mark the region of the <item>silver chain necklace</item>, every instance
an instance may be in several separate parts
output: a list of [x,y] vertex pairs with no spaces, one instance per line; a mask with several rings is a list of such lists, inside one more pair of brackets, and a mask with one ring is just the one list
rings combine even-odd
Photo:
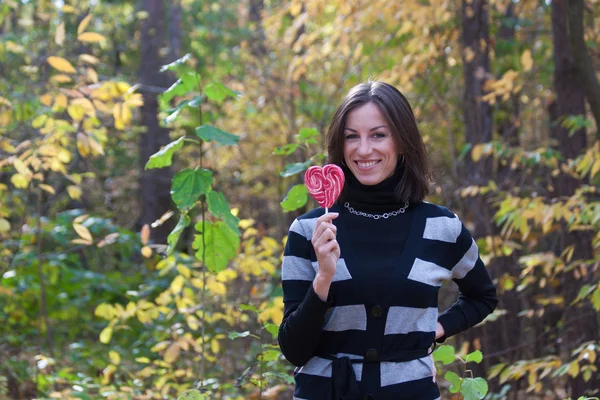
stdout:
[[344,205],[349,211],[351,213],[356,215],[375,219],[376,220],[382,218],[386,219],[392,216],[396,216],[405,212],[409,205],[409,201],[406,201],[405,205],[401,208],[397,210],[380,214],[373,214],[367,213],[360,211],[355,210],[354,208],[350,206],[349,202],[345,202]]

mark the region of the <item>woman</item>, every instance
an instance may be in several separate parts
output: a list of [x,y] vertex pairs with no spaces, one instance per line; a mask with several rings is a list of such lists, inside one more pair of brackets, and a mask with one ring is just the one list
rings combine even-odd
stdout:
[[[358,84],[349,91],[335,113],[327,135],[329,161],[343,168],[347,182],[338,202],[327,215],[320,207],[297,218],[290,228],[282,266],[282,279],[285,309],[279,333],[279,343],[285,357],[296,366],[294,399],[391,399],[432,400],[440,397],[430,353],[433,345],[478,323],[494,310],[497,303],[496,292],[489,275],[479,256],[477,245],[457,216],[445,208],[424,201],[431,175],[425,148],[411,108],[405,97],[393,86],[380,82]],[[438,290],[444,280],[454,279],[460,290],[459,300],[449,309],[438,316],[437,301]]]

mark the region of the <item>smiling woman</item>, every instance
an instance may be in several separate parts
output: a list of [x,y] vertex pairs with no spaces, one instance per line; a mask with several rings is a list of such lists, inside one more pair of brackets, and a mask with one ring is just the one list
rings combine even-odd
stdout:
[[[330,162],[342,167],[346,178],[342,195],[327,214],[321,207],[298,217],[290,227],[282,264],[282,283],[284,295],[284,316],[279,333],[279,343],[285,357],[296,366],[294,399],[361,399],[432,400],[440,398],[431,353],[433,345],[480,322],[495,309],[497,301],[495,288],[479,255],[477,245],[458,217],[447,209],[424,201],[428,192],[431,173],[424,145],[408,101],[396,88],[381,82],[368,82],[352,88],[338,107],[328,130],[328,156]],[[443,282],[452,279],[457,283],[462,296],[451,308],[439,315],[437,306],[438,291]]]

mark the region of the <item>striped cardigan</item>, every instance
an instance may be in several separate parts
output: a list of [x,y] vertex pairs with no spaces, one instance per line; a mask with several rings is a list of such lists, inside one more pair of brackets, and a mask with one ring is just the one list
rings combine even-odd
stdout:
[[[350,241],[346,224],[361,224],[361,219],[337,204],[330,210],[341,214],[334,222],[341,251],[327,301],[322,301],[315,293],[312,285],[318,266],[311,240],[317,218],[325,213],[323,209],[315,209],[297,218],[290,227],[282,264],[282,281],[285,309],[279,333],[279,343],[285,357],[295,366],[295,400],[332,399],[392,399],[431,400],[439,398],[439,391],[432,377],[433,368],[428,352],[435,339],[436,324],[439,320],[446,332],[441,341],[482,321],[497,305],[496,292],[489,275],[479,256],[477,245],[457,216],[443,207],[424,202],[411,206],[402,217],[409,229],[404,248],[389,278],[375,283],[369,276],[368,263],[377,261],[377,254],[370,254],[369,249],[356,246],[356,241]],[[438,316],[437,301],[438,291],[443,282],[452,279],[457,283],[460,291],[459,300],[449,309]],[[381,221],[380,228],[365,231],[364,235],[393,235],[394,217]]]

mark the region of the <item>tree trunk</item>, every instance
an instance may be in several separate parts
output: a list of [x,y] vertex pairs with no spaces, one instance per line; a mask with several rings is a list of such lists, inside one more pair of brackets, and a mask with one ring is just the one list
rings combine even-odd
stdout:
[[[142,7],[148,14],[141,28],[141,41],[140,80],[144,97],[144,104],[142,108],[142,123],[146,128],[146,132],[141,135],[139,143],[141,173],[140,178],[140,195],[141,213],[137,225],[152,224],[171,208],[170,190],[172,174],[169,168],[144,170],[144,167],[150,156],[157,152],[170,141],[168,130],[160,126],[158,119],[158,105],[156,93],[145,89],[145,85],[163,87],[167,87],[168,83],[167,75],[159,71],[163,61],[159,55],[159,49],[163,46],[164,30],[164,5],[162,0],[145,0]],[[167,223],[152,229],[151,238],[155,243],[165,243],[172,224]]]
[[181,57],[182,28],[182,8],[180,0],[172,0],[169,6],[169,62],[175,61]]
[[[552,133],[557,141],[559,150],[566,159],[573,159],[585,151],[587,144],[585,127],[570,134],[569,129],[559,125],[563,118],[572,115],[585,115],[585,99],[584,86],[581,81],[569,37],[568,29],[575,21],[568,21],[568,7],[567,0],[553,0],[552,5],[552,28],[555,66],[554,81],[556,100],[551,109]],[[581,307],[569,306],[576,297],[582,285],[589,283],[570,272],[564,275],[561,284],[561,292],[565,298],[565,308],[561,323],[565,330],[561,336],[565,338],[562,350],[564,357],[570,358],[573,350],[586,341],[597,340],[599,335],[597,318],[590,317],[596,315],[589,302]],[[593,257],[591,231],[576,231],[568,233],[565,228],[559,235],[559,244],[555,250],[558,255],[568,246],[575,246],[572,260],[585,260]],[[572,196],[581,182],[566,174],[561,174],[557,177],[556,188],[556,197]],[[569,379],[570,395],[576,397],[586,394],[586,390],[597,388],[600,380],[596,375],[587,383],[579,376]],[[578,22],[582,30],[583,21],[581,18]]]
[[584,36],[583,14],[584,8],[584,0],[569,0],[568,7],[568,29],[573,58],[576,65],[580,80],[580,84],[583,88],[584,92],[589,104],[596,123],[597,131],[597,136],[600,140],[600,85],[596,76],[596,69],[594,68],[593,61],[589,55]]

